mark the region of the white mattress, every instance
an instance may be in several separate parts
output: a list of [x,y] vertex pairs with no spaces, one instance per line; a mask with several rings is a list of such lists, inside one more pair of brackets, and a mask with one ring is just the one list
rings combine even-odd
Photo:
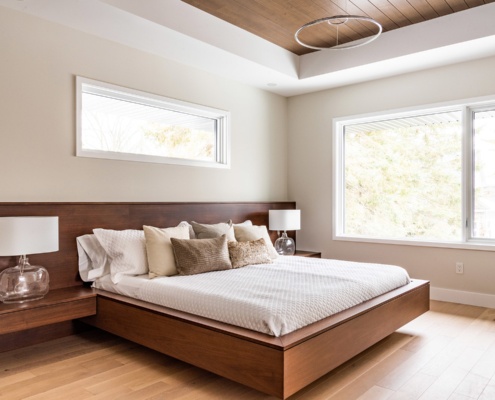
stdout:
[[282,257],[276,259],[274,263],[249,266],[233,270],[211,272],[189,276],[177,276],[148,279],[147,275],[134,277],[126,276],[117,285],[111,282],[109,275],[99,279],[94,283],[95,287],[171,308],[275,336],[281,336],[392,290],[407,284],[410,280],[406,271],[400,267],[380,264],[360,263],[323,259],[290,256]]

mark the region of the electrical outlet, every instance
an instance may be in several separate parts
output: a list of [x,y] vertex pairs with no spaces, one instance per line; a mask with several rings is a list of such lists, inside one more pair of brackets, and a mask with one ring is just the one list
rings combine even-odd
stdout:
[[464,270],[464,266],[462,262],[456,262],[456,273],[459,274],[463,274]]

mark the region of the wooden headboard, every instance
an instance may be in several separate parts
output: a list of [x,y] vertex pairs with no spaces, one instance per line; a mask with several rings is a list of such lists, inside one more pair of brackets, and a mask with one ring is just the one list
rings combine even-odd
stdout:
[[[48,269],[50,276],[50,288],[55,289],[81,285],[81,281],[78,274],[78,261],[76,241],[77,236],[92,233],[93,228],[117,229],[142,229],[143,224],[159,227],[168,227],[177,225],[181,221],[196,221],[202,223],[214,223],[231,220],[236,223],[249,219],[256,225],[268,225],[268,209],[295,209],[295,202],[244,202],[222,203],[217,202],[152,203],[106,203],[0,203],[0,216],[59,216],[59,251],[52,253],[29,255],[30,264],[39,264]],[[0,257],[0,271],[9,266],[14,266],[17,260],[13,257]],[[276,232],[270,232],[273,240],[276,236]]]

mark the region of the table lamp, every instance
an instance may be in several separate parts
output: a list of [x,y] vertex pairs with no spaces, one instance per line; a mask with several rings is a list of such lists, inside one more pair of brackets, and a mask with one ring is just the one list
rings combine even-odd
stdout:
[[293,255],[295,252],[295,243],[293,239],[287,236],[286,231],[295,230],[300,230],[300,210],[295,210],[291,209],[289,210],[269,210],[269,229],[280,232],[283,231],[282,235],[276,240],[274,246],[278,254],[283,255]]
[[0,273],[0,301],[7,303],[21,303],[27,301],[42,299],[49,290],[49,275],[47,270],[40,266],[33,266],[29,264],[26,254],[37,254],[58,251],[59,246],[58,233],[58,217],[0,217],[0,256],[20,256],[18,266],[7,268]]

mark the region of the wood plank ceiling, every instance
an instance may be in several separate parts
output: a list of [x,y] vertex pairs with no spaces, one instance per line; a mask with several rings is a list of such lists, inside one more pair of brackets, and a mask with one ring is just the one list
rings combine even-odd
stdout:
[[[181,0],[191,5],[254,34],[294,53],[300,55],[314,51],[298,44],[294,38],[294,34],[302,25],[314,20],[335,15],[347,14],[371,17],[381,24],[384,32],[389,31],[493,2],[494,0]],[[344,25],[340,25],[338,34],[335,26],[323,24],[306,29],[300,36],[303,41],[314,46],[326,47],[333,46],[337,43],[337,33],[339,44],[374,35],[376,31],[374,25],[352,21]]]

